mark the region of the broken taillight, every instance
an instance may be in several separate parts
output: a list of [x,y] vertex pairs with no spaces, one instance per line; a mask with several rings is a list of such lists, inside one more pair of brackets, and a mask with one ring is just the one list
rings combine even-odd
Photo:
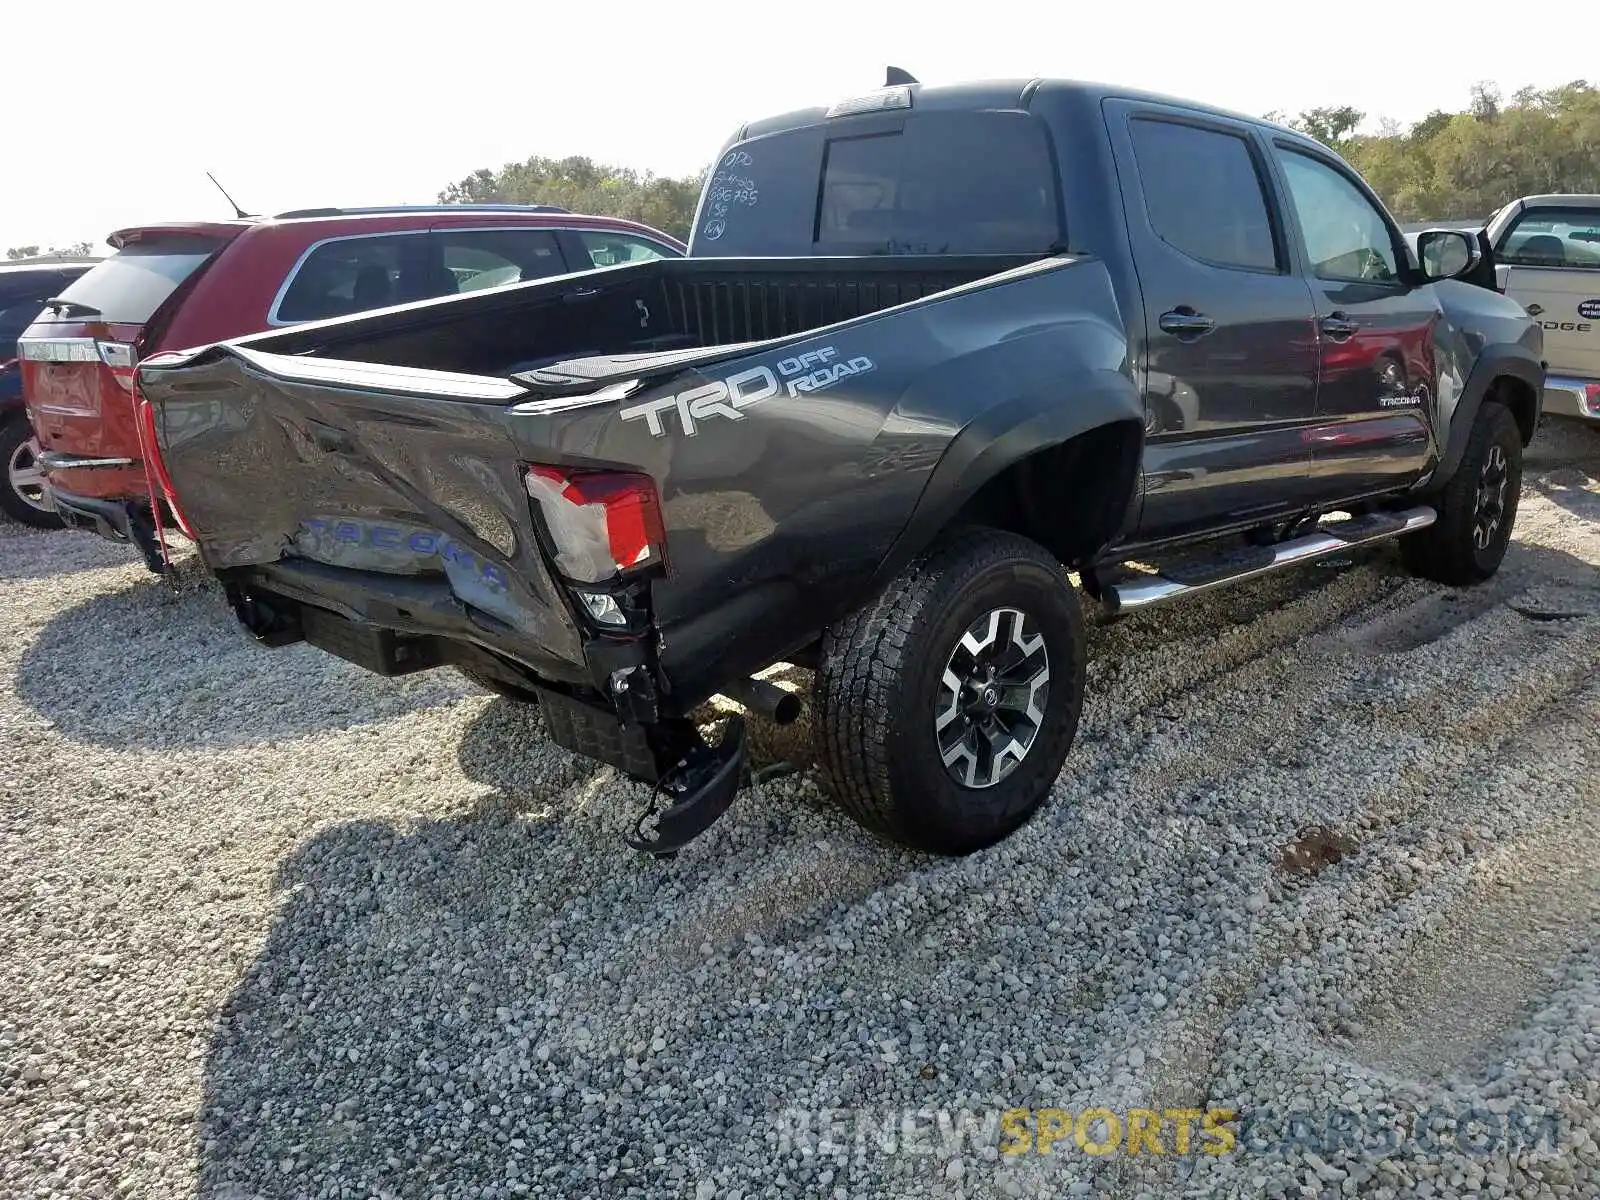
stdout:
[[130,343],[96,340],[95,347],[101,361],[109,370],[114,380],[126,391],[133,391],[134,375],[137,359],[135,347]]
[[666,539],[655,482],[647,475],[626,472],[577,470],[531,464],[525,468],[525,486],[530,497],[538,503],[555,550],[555,563],[565,577],[579,583],[599,583],[625,571],[665,562]]
[[141,451],[147,473],[161,490],[168,507],[183,533],[192,540],[197,540],[192,528],[179,507],[171,479],[160,453],[153,407],[134,385],[133,392]]

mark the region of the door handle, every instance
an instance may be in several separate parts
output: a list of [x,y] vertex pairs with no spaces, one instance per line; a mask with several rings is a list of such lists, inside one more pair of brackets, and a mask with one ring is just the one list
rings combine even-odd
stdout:
[[593,298],[599,294],[600,289],[592,287],[575,289],[564,294],[562,298],[564,302],[573,303]]
[[1345,341],[1358,332],[1358,325],[1345,314],[1337,311],[1322,318],[1319,322],[1320,329],[1329,339],[1338,342]]
[[1162,330],[1182,340],[1193,340],[1215,330],[1215,320],[1198,312],[1186,305],[1181,305],[1160,315],[1158,324]]

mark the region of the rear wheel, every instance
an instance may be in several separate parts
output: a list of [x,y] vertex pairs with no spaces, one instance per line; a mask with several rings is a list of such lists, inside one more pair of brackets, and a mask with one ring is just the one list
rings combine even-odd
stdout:
[[25,416],[19,412],[0,424],[0,462],[6,463],[6,477],[0,489],[0,509],[13,518],[31,526],[42,528],[62,528],[63,522],[51,506],[46,493],[44,476],[38,465],[41,447]]
[[1463,456],[1454,475],[1435,499],[1439,517],[1434,525],[1401,539],[1402,558],[1410,571],[1425,578],[1455,586],[1476,584],[1490,578],[1500,567],[1510,540],[1520,494],[1523,449],[1520,430],[1511,412],[1499,403],[1485,402],[1477,413]]
[[937,853],[962,854],[993,844],[1020,827],[1044,802],[1070,748],[1082,703],[1085,657],[1083,624],[1077,598],[1060,564],[1035,543],[1016,535],[990,529],[966,529],[907,569],[877,599],[831,628],[824,639],[817,691],[822,764],[832,790],[846,812],[868,829],[901,844]]

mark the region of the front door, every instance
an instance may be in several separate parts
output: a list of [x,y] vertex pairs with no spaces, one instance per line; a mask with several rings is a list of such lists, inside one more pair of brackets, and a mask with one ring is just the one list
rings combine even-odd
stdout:
[[1292,267],[1282,224],[1274,219],[1263,145],[1246,125],[1143,102],[1107,101],[1107,117],[1119,158],[1125,160],[1127,224],[1143,299],[1143,314],[1130,314],[1131,343],[1139,349],[1135,368],[1144,390],[1147,430],[1139,540],[1163,538],[1225,523],[1264,520],[1297,508],[1309,483],[1310,453],[1304,434],[1315,418],[1317,351],[1310,290]]
[[1407,266],[1400,234],[1355,175],[1333,160],[1297,145],[1278,144],[1274,148],[1292,218],[1298,229],[1315,306],[1321,348],[1316,427],[1310,437],[1320,500],[1333,502],[1391,489],[1421,474],[1436,450],[1431,421],[1440,382],[1435,338],[1443,314],[1432,287],[1421,283]]

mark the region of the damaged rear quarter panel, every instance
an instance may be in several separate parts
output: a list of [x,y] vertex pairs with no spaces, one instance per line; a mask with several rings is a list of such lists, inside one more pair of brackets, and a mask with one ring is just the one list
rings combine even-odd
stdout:
[[157,410],[164,458],[211,570],[223,570],[296,558],[395,575],[444,577],[452,594],[569,662],[583,662],[581,641],[541,559],[502,406],[330,388],[273,378],[224,350],[183,367],[146,373],[140,385]]
[[[553,449],[560,460],[609,465],[632,464],[657,479],[668,533],[669,576],[653,586],[667,670],[692,692],[701,673],[721,665],[723,676],[761,667],[864,600],[863,589],[903,531],[953,439],[980,414],[1022,396],[1071,409],[1076,378],[1122,372],[1128,410],[1111,416],[1140,420],[1137,396],[1126,376],[1126,340],[1108,279],[1099,262],[1053,260],[988,285],[866,317],[679,375],[611,405],[573,408],[553,426],[546,405],[508,414],[519,455],[536,461]],[[1083,412],[1085,427],[1109,419],[1101,408]]]

